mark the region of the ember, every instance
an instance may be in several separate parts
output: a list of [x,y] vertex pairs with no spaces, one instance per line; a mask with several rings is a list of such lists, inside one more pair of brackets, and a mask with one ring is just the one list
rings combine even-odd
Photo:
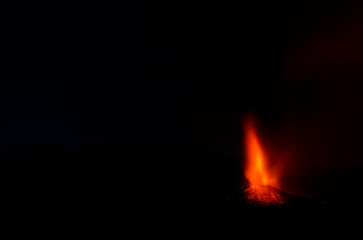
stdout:
[[272,187],[263,185],[251,185],[245,189],[246,199],[249,204],[257,206],[269,206],[280,205],[284,203],[285,202],[281,195]]
[[257,205],[267,206],[274,205],[279,205],[285,203],[282,197],[272,186],[276,186],[277,182],[277,178],[274,176],[272,171],[269,171],[269,167],[266,156],[260,143],[251,118],[249,119],[245,125],[245,142],[246,156],[245,175],[249,182],[249,186],[245,190],[247,200],[250,204]]

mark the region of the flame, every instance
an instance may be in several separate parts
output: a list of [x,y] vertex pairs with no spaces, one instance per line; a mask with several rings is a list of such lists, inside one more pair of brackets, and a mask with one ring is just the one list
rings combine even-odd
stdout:
[[255,129],[253,125],[252,120],[250,120],[246,123],[245,130],[246,157],[246,164],[245,175],[252,185],[273,185],[275,181],[269,174],[268,169],[266,156],[258,139]]
[[273,174],[272,168],[268,165],[268,160],[266,155],[260,142],[255,129],[252,119],[250,118],[245,125],[245,145],[246,155],[245,176],[249,182],[249,186],[245,191],[247,195],[247,199],[251,202],[255,203],[258,205],[278,205],[284,203],[283,199],[277,191],[272,187],[277,185],[277,178]]

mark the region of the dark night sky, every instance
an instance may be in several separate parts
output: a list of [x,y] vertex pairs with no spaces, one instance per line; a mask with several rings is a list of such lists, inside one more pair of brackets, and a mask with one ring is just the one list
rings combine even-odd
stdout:
[[[229,125],[222,115],[230,115],[236,118],[236,113],[228,109],[230,103],[234,104],[231,108],[240,107],[232,101],[239,99],[239,90],[234,88],[233,82],[237,79],[234,59],[240,54],[234,52],[231,60],[230,35],[239,35],[222,26],[229,20],[212,19],[209,23],[205,18],[214,14],[202,11],[205,5],[186,6],[145,3],[145,7],[137,5],[121,6],[108,15],[106,10],[98,15],[85,12],[74,12],[71,19],[54,17],[48,21],[28,19],[28,15],[19,12],[12,22],[3,24],[5,29],[1,37],[1,90],[3,118],[1,120],[1,148],[5,151],[10,148],[20,152],[21,146],[49,144],[64,149],[75,148],[95,142],[120,141],[164,145],[186,144],[218,147],[215,142],[221,137],[232,145],[237,146],[230,138],[231,133],[237,136],[236,126],[226,134],[218,125]],[[183,19],[184,11],[190,11],[187,20]],[[223,136],[216,136],[214,132],[219,132]],[[211,6],[211,11],[217,6]]]
[[[363,168],[361,157],[361,98],[359,91],[362,87],[361,79],[362,19],[359,15],[360,4],[353,2],[324,1],[257,2],[234,4],[222,3],[141,1],[113,6],[74,6],[70,8],[52,6],[46,11],[34,6],[22,10],[13,6],[3,7],[0,28],[0,148],[8,191],[12,192],[17,188],[23,189],[21,196],[45,194],[43,189],[56,188],[51,193],[58,196],[58,190],[68,197],[67,187],[76,192],[74,185],[86,186],[84,192],[77,195],[82,200],[94,190],[107,197],[116,197],[112,192],[127,185],[133,193],[143,191],[149,193],[155,191],[165,197],[183,194],[183,200],[201,202],[211,198],[214,204],[222,204],[225,199],[237,194],[241,178],[240,160],[243,154],[242,145],[241,117],[252,111],[257,117],[261,132],[276,150],[292,149],[300,156],[288,164],[291,170],[285,177],[291,180],[288,189],[320,199],[334,199],[333,187],[344,174],[336,169],[355,169],[354,176],[359,177]],[[143,181],[150,181],[157,189],[143,189]],[[70,176],[63,187],[61,181],[64,171]],[[309,192],[313,181],[320,182]],[[327,177],[323,180],[317,176],[323,172]],[[31,183],[23,186],[25,179]],[[350,156],[342,160],[348,151]],[[341,125],[349,126],[346,131]],[[9,212],[17,207],[11,206]]]

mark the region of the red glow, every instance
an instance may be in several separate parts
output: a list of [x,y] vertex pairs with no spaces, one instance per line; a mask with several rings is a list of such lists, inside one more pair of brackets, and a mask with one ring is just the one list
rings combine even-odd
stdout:
[[249,181],[249,185],[246,190],[246,194],[249,201],[255,203],[259,205],[278,205],[284,203],[283,199],[278,193],[272,186],[277,186],[277,178],[273,174],[273,172],[268,164],[268,159],[265,153],[257,135],[252,119],[249,119],[245,125],[245,145],[246,157],[245,172],[245,176]]

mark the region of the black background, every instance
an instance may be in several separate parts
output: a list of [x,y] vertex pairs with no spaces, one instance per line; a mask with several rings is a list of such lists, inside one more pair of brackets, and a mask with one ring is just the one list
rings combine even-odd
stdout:
[[240,165],[243,154],[241,121],[248,112],[256,116],[261,134],[277,149],[295,147],[298,155],[287,163],[285,190],[341,206],[357,205],[363,167],[361,160],[361,103],[362,23],[359,13],[363,6],[355,2],[319,2],[315,1],[271,2],[257,1],[237,4],[225,2],[182,2],[140,1],[110,6],[6,6],[2,8],[0,31],[0,146],[3,199],[2,208],[9,217],[23,214],[92,214],[96,212],[108,213],[133,208],[153,209],[163,207],[178,209],[188,206],[204,207],[209,206],[225,207],[238,198],[243,177]]

